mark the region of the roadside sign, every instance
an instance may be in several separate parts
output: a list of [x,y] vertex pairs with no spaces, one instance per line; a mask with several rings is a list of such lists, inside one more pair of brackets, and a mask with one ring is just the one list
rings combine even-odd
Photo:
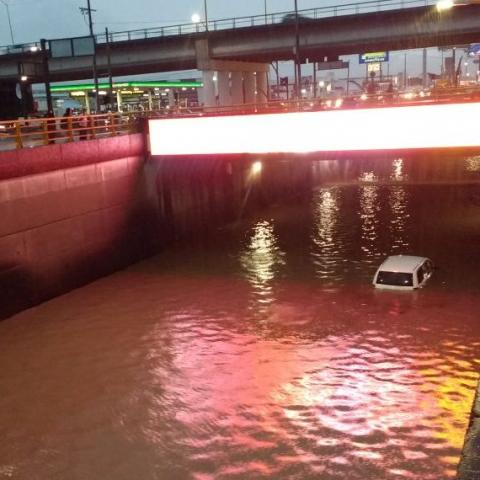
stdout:
[[376,73],[381,71],[380,63],[370,63],[368,64],[367,65],[367,70],[369,73],[372,72],[376,72]]
[[468,53],[471,57],[472,56],[480,55],[480,44],[476,43],[478,44],[471,44],[468,49]]
[[317,65],[317,70],[324,70],[341,69],[345,69],[349,67],[349,63],[344,61],[338,60],[339,61],[322,62],[318,62]]
[[53,40],[49,40],[50,52],[51,58],[61,58],[83,56],[93,56],[95,51],[95,41],[93,36],[85,36],[83,37],[79,37]]
[[360,54],[359,57],[359,63],[362,64],[374,63],[385,62],[389,61],[389,52],[371,52],[369,53]]

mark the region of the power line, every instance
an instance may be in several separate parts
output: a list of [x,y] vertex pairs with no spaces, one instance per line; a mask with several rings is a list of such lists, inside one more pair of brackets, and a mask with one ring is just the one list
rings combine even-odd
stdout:
[[96,24],[103,25],[116,25],[116,24],[120,25],[125,24],[123,25],[136,24],[150,24],[161,25],[163,24],[167,26],[175,24],[171,23],[174,22],[185,24],[192,22],[185,19],[176,19],[168,20],[162,19],[164,20],[148,21],[135,20],[129,21],[117,22],[113,21],[105,22],[96,22]]

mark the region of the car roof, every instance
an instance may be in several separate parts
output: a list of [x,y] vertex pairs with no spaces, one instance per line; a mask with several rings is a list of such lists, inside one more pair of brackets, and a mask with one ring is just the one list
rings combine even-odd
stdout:
[[416,268],[420,265],[429,258],[424,257],[407,255],[396,255],[394,256],[389,256],[381,265],[379,270],[385,271],[384,270],[390,271],[403,272],[414,272]]

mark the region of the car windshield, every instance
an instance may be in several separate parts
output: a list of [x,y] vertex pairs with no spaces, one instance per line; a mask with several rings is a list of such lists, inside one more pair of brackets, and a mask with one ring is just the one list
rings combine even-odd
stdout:
[[413,286],[413,277],[412,273],[382,271],[380,271],[377,277],[377,284],[397,286]]

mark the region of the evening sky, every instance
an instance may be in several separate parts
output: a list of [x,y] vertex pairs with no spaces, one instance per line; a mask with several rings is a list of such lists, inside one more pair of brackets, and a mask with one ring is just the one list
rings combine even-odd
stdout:
[[[23,43],[37,41],[41,38],[59,38],[88,35],[87,19],[81,14],[79,7],[86,7],[88,0],[0,0],[8,3],[15,43]],[[204,0],[91,0],[92,8],[97,9],[94,13],[95,33],[102,33],[107,26],[111,32],[185,23],[190,23],[192,14],[197,13],[203,17],[204,13]],[[254,15],[264,15],[266,3],[268,13],[293,11],[295,0],[207,0],[209,20]],[[302,9],[350,3],[361,3],[361,0],[298,0],[298,9]],[[7,17],[7,10],[0,2],[0,45],[7,45],[11,43]],[[421,52],[409,52],[409,70],[409,74],[418,74],[421,68]],[[393,55],[391,64],[392,74],[403,70],[403,59],[398,55]],[[433,64],[431,70],[438,71],[440,54],[431,51],[429,55]],[[361,72],[361,67],[354,65],[354,70]]]

